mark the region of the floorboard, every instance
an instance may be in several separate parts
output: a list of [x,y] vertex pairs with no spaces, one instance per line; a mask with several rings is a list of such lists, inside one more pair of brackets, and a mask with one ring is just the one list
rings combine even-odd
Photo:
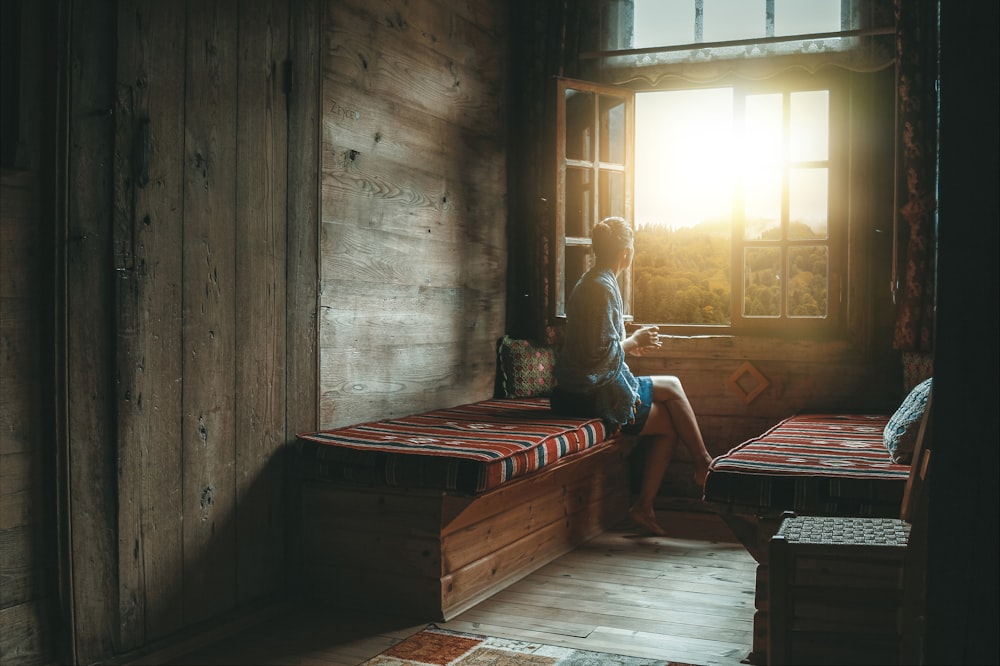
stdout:
[[[706,666],[736,666],[751,652],[755,563],[718,517],[711,513],[660,510],[661,522],[668,534],[664,537],[638,536],[628,523],[615,527],[449,621],[437,625],[447,629],[616,654],[662,659]],[[350,614],[295,604],[284,614],[182,655],[163,649],[131,664],[288,664],[334,666],[355,666],[423,628],[429,622],[386,615]]]

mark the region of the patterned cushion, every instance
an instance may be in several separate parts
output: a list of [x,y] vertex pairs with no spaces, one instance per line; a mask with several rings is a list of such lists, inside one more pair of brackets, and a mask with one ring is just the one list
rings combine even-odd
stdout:
[[894,462],[907,464],[911,461],[922,417],[932,386],[932,378],[928,378],[916,386],[903,401],[900,406],[890,418],[884,430],[883,439],[891,458]]
[[296,442],[298,472],[306,478],[410,488],[431,488],[468,493],[482,492],[543,468],[578,452],[592,448],[607,440],[608,432],[600,419],[561,417],[553,414],[546,398],[531,398],[522,400],[500,399],[488,400],[407,416],[300,434]]
[[704,490],[704,500],[727,506],[730,511],[755,515],[775,515],[787,510],[806,515],[898,517],[909,468],[888,459],[884,448],[883,433],[889,414],[796,414],[784,420],[767,431],[746,441],[712,462]]
[[555,383],[553,374],[556,357],[556,347],[549,345],[540,345],[524,340],[504,336],[498,343],[498,356],[502,394],[506,398],[519,398],[542,397],[550,395]]

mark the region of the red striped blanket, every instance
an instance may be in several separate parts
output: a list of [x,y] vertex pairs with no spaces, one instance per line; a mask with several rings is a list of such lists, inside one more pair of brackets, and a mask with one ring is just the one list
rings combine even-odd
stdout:
[[547,398],[489,400],[398,418],[375,421],[298,435],[299,458],[305,461],[308,475],[338,480],[472,492],[482,492],[539,469],[576,452],[595,446],[607,439],[607,432],[600,419],[577,419],[557,417],[550,410]]
[[883,441],[883,430],[890,416],[865,414],[802,414],[786,419],[759,436],[745,442],[713,461],[705,487],[705,499],[750,512],[779,512],[785,510],[823,515],[865,515],[898,517],[903,492],[910,467],[892,462]]

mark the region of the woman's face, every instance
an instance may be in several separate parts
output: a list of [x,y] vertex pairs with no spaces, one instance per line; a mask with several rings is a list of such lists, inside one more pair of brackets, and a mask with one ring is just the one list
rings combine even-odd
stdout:
[[619,265],[619,271],[626,269],[630,266],[634,257],[634,244],[629,244],[622,252]]

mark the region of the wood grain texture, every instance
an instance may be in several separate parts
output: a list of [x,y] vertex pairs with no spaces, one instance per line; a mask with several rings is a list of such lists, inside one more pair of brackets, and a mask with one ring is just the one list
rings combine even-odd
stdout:
[[[750,651],[753,613],[754,563],[714,514],[661,511],[661,521],[668,533],[666,537],[638,537],[627,523],[619,524],[439,626],[454,630],[588,650],[705,665],[737,666]],[[305,605],[288,614],[172,659],[171,664],[335,664],[354,666],[426,626],[427,618],[401,617],[386,613],[342,612]]]
[[503,8],[470,8],[463,3],[350,2],[327,5],[324,20],[322,119],[322,226],[320,232],[320,421],[324,428],[462,403],[491,396],[495,369],[493,345],[504,329],[506,256],[505,163],[499,97],[504,85],[503,40],[488,48],[483,37],[507,22]]
[[116,455],[114,415],[114,385],[110,370],[114,366],[113,321],[115,308],[111,245],[113,210],[113,182],[112,171],[115,128],[112,112],[115,106],[114,67],[114,39],[93,39],[89,36],[106,34],[103,27],[115,24],[115,5],[111,1],[89,4],[87,12],[74,12],[68,27],[72,49],[68,78],[70,132],[66,184],[68,193],[65,226],[57,242],[65,245],[65,370],[65,382],[66,446],[65,461],[69,465],[67,506],[73,529],[66,536],[71,565],[75,662],[94,662],[115,651],[118,638],[116,506]]
[[[128,82],[132,95],[125,145],[118,150],[127,157],[123,197],[131,198],[127,227],[135,252],[133,269],[119,274],[119,428],[120,483],[119,490],[119,594],[122,649],[131,649],[176,631],[184,623],[180,582],[183,578],[182,490],[185,484],[182,457],[182,343],[184,100],[186,22],[183,12],[160,3],[137,0],[119,5],[120,29],[119,65],[120,79]],[[138,124],[145,120],[149,127],[148,181],[144,186],[131,177],[141,166],[135,163]]]
[[236,525],[235,415],[236,321],[237,154],[238,14],[235,6],[225,2],[194,2],[188,7],[185,106],[187,116],[193,120],[185,126],[183,333],[183,407],[182,432],[183,460],[184,614],[187,621],[196,622],[233,608],[236,597]]
[[236,602],[243,603],[277,592],[283,579],[284,531],[282,496],[282,466],[277,454],[285,440],[286,360],[287,143],[287,107],[284,89],[288,51],[288,6],[264,0],[240,3],[239,31],[236,170],[235,301],[238,305],[235,318],[236,392],[235,401],[236,533]]
[[308,597],[322,603],[359,610],[379,610],[392,597],[395,611],[439,619],[451,618],[596,535],[625,516],[629,492],[625,452],[631,441],[617,440],[574,455],[544,469],[472,497],[434,491],[376,488],[308,481],[303,484],[301,534],[303,566],[295,582]]

